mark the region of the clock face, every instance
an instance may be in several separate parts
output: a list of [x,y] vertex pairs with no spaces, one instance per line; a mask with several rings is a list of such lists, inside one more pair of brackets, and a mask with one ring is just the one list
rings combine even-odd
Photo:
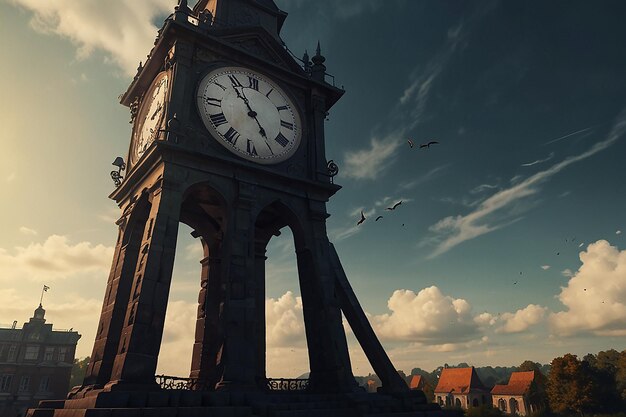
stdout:
[[286,93],[267,77],[255,71],[240,67],[224,67],[211,72],[204,77],[199,86],[197,97],[197,103],[200,115],[206,127],[220,143],[233,153],[248,160],[263,164],[271,164],[281,162],[292,156],[299,146],[302,134],[301,119],[293,103]]
[[133,135],[133,144],[131,150],[130,160],[132,164],[135,164],[154,140],[158,137],[160,127],[161,127],[165,113],[165,102],[168,89],[169,79],[167,72],[163,72],[157,76],[149,90],[146,92],[137,115],[135,127]]

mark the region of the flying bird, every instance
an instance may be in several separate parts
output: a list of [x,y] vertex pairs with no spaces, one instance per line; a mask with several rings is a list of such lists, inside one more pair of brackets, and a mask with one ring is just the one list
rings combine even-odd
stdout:
[[424,148],[428,148],[432,145],[435,144],[439,144],[439,142],[437,141],[429,141],[429,142],[424,144],[420,144],[419,148],[421,149]]
[[380,216],[377,216],[375,220],[376,222],[384,217],[382,215],[378,215]]
[[402,200],[400,200],[400,201],[396,203],[391,207],[387,207],[386,210],[391,210],[389,211],[395,210],[398,206],[402,204]]
[[414,142],[410,139],[408,139],[407,142],[411,149],[412,148],[414,147]]
[[357,226],[362,224],[366,219],[366,217],[364,215],[363,211],[361,211],[361,217],[359,221],[357,222]]

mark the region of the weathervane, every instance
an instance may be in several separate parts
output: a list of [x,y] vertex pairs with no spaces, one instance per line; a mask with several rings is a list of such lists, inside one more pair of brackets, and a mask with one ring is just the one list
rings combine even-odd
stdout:
[[50,288],[50,287],[44,284],[42,290],[40,300],[40,307],[42,304],[44,294],[44,292],[47,292]]

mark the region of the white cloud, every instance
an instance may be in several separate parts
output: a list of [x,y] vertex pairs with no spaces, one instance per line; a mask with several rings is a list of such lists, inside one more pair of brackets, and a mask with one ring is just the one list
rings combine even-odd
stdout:
[[357,179],[366,179],[375,180],[392,161],[397,151],[403,142],[392,136],[380,141],[376,138],[372,138],[370,144],[370,148],[346,153],[345,158],[346,165],[344,175]]
[[615,233],[616,235],[620,235],[622,233],[621,230],[617,230]]
[[493,315],[493,314],[487,312],[483,312],[474,318],[474,322],[481,326],[490,326],[494,325],[497,321],[498,317]]
[[547,308],[534,304],[530,304],[523,309],[518,310],[514,313],[505,313],[501,314],[500,319],[504,322],[503,326],[497,329],[496,332],[509,333],[517,333],[525,331],[531,326],[535,325],[541,322],[546,314]]
[[561,335],[570,335],[580,333],[592,333],[596,335],[626,336],[626,250],[621,251],[616,247],[611,245],[605,240],[600,240],[589,245],[586,251],[580,252],[579,257],[582,264],[578,270],[565,287],[562,287],[558,299],[566,307],[565,311],[555,313],[550,316],[550,322],[554,331]]
[[302,308],[302,301],[301,297],[296,297],[290,290],[277,299],[271,298],[266,299],[266,319],[267,327],[266,331],[267,347],[300,347],[305,346],[306,341],[305,339],[304,324]]
[[395,290],[388,301],[388,307],[391,313],[372,316],[371,320],[377,332],[383,339],[419,342],[434,345],[449,343],[463,342],[480,337],[477,324],[472,316],[470,303],[463,299],[457,299],[443,295],[435,285],[421,290],[417,294],[409,290]]
[[496,184],[493,185],[489,184],[480,184],[482,185],[477,186],[471,190],[470,191],[471,194],[476,194],[484,192],[484,191],[498,188],[498,185]]
[[[425,240],[427,242],[433,240],[439,242],[429,257],[436,257],[464,242],[506,226],[519,219],[509,220],[512,215],[516,213],[515,209],[520,207],[511,207],[524,198],[531,196],[539,192],[538,186],[570,165],[590,157],[614,144],[626,131],[626,108],[618,116],[613,127],[607,137],[602,141],[596,143],[587,151],[575,156],[571,156],[543,171],[539,172],[508,188],[497,192],[485,200],[470,214],[445,217],[430,227],[430,231],[434,233],[436,237]],[[504,212],[508,208],[510,212]]]
[[41,33],[57,35],[68,39],[77,46],[77,58],[82,59],[87,57],[95,50],[103,51],[126,75],[134,75],[139,61],[143,60],[152,47],[157,29],[151,22],[160,15],[166,15],[173,11],[174,3],[170,0],[129,1],[123,0],[110,0],[106,2],[95,0],[45,0],[9,0],[14,4],[21,6],[33,12],[33,16],[30,23],[33,28]]
[[189,371],[190,367],[194,340],[197,311],[198,304],[179,300],[168,302],[162,342],[157,369],[157,374],[161,374],[179,376],[184,376]]
[[42,243],[32,243],[25,247],[16,247],[11,253],[5,249],[0,248],[0,280],[7,282],[14,280],[23,280],[52,282],[59,279],[66,279],[81,273],[91,273],[96,272],[105,274],[109,269],[113,254],[113,248],[100,245],[94,245],[89,242],[70,243],[68,238],[64,236],[52,235]]
[[542,264],[541,269],[546,270],[550,269],[552,267],[549,265],[543,265]]
[[533,162],[521,164],[522,167],[528,167],[536,165],[541,163],[546,162],[550,160],[554,157],[554,152],[551,152],[547,158],[546,156],[546,158],[533,161]]
[[22,234],[29,235],[33,236],[38,234],[36,230],[23,226],[22,225],[19,229],[19,230]]
[[561,270],[561,275],[566,277],[570,277],[574,276],[574,272],[571,269],[567,268],[562,271]]

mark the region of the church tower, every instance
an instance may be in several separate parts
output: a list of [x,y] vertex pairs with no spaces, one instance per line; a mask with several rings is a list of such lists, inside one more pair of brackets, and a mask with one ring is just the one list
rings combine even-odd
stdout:
[[158,392],[175,401],[154,379],[165,320],[179,223],[187,224],[204,247],[193,353],[187,388],[213,393],[263,393],[271,391],[266,374],[265,293],[265,252],[269,240],[287,226],[293,232],[309,359],[310,373],[305,392],[312,394],[352,395],[361,392],[353,376],[342,319],[342,311],[383,385],[380,392],[409,399],[415,404],[424,402],[423,394],[410,394],[407,385],[395,370],[374,333],[349,284],[326,229],[326,202],[341,188],[331,181],[338,168],[325,155],[324,121],[329,111],[345,92],[326,82],[326,67],[319,47],[310,62],[306,55],[300,64],[283,44],[279,33],[287,15],[270,0],[201,0],[191,9],[185,0],[181,0],[162,27],[148,56],[120,101],[131,109],[133,128],[123,181],[110,196],[120,206],[119,232],[90,363],[82,386],[74,389],[63,404],[47,404],[55,408],[101,408],[110,404],[136,404],[143,393]]

